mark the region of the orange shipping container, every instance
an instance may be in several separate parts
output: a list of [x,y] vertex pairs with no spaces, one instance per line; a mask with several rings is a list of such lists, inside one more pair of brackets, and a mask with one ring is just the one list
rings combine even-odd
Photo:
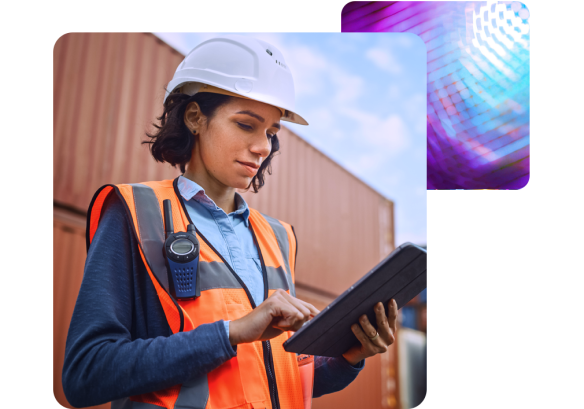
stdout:
[[[72,33],[60,38],[54,48],[54,304],[54,389],[58,402],[69,407],[62,391],[61,374],[66,334],[82,277],[85,257],[83,216],[96,189],[107,183],[128,183],[175,178],[180,172],[166,164],[155,163],[146,146],[140,144],[155,118],[161,113],[164,88],[183,56],[151,34]],[[281,152],[273,161],[273,173],[258,194],[243,193],[250,207],[293,224],[298,237],[297,296],[322,309],[394,249],[393,202],[384,197],[284,126],[279,133]],[[388,353],[368,360],[365,369],[346,390],[314,400],[314,408],[399,408],[395,348],[391,348]]]

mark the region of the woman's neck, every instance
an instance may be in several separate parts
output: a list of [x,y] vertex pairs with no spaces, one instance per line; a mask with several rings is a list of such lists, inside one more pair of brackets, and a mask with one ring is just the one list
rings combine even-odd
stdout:
[[186,178],[195,182],[204,189],[205,193],[219,208],[223,209],[226,214],[228,214],[236,210],[235,207],[235,188],[224,185],[207,172],[201,167],[196,167],[189,166],[183,175]]

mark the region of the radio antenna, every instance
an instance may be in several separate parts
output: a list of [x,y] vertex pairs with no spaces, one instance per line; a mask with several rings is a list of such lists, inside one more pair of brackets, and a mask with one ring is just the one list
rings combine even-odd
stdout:
[[164,214],[165,236],[165,238],[168,238],[170,234],[173,234],[174,232],[172,213],[172,209],[171,202],[168,198],[163,201]]

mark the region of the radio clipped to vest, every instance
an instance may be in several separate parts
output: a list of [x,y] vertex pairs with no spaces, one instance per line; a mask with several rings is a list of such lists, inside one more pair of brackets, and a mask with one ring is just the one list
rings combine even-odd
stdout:
[[165,232],[165,242],[163,248],[163,252],[167,263],[170,291],[174,298],[181,300],[193,299],[200,296],[200,291],[198,285],[198,270],[200,245],[195,233],[195,227],[192,223],[187,226],[187,232],[174,232],[172,213],[171,201],[167,199],[163,201]]

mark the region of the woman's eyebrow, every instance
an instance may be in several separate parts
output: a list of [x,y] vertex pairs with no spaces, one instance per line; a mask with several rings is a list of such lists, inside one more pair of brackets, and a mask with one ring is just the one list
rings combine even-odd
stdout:
[[[259,115],[253,112],[253,111],[246,110],[244,111],[240,111],[236,113],[239,114],[244,114],[248,115],[257,119],[261,122],[265,122],[265,119]],[[271,125],[279,130],[281,129],[280,125],[277,123],[273,123],[275,124]]]

